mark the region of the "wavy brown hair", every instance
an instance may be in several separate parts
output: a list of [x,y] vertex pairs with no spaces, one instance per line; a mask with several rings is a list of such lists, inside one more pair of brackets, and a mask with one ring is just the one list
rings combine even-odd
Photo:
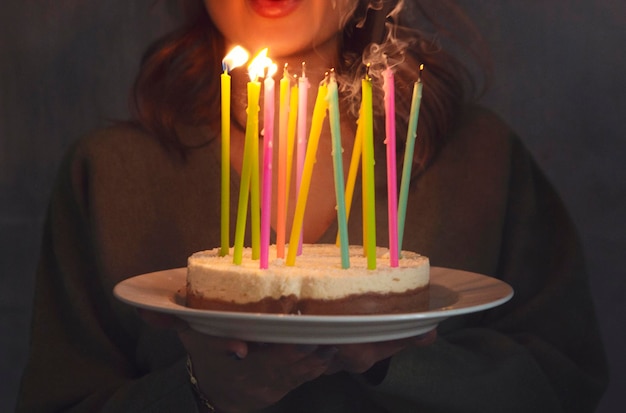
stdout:
[[[445,138],[464,104],[478,96],[480,89],[465,58],[469,56],[483,69],[482,74],[488,73],[490,66],[480,36],[466,16],[452,0],[360,0],[355,13],[348,19],[344,30],[338,74],[343,85],[342,95],[347,104],[357,108],[359,95],[349,85],[357,85],[365,70],[364,59],[382,46],[386,57],[403,61],[396,66],[396,103],[398,136],[405,135],[409,116],[412,86],[418,76],[420,63],[426,66],[422,78],[424,86],[418,131],[419,143],[414,160],[417,171],[427,165],[445,143]],[[219,74],[225,50],[224,39],[207,14],[202,0],[180,0],[183,17],[181,27],[153,43],[145,54],[134,87],[132,97],[134,120],[141,127],[161,140],[164,145],[184,156],[190,148],[183,143],[177,130],[180,125],[209,126],[214,138],[219,130]]]

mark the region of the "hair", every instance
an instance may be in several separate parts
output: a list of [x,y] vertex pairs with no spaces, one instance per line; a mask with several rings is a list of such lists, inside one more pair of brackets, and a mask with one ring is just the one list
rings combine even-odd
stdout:
[[[396,89],[402,93],[396,93],[397,132],[399,136],[406,133],[410,109],[412,86],[420,75],[423,83],[423,92],[418,129],[419,144],[415,148],[414,171],[419,172],[434,158],[444,144],[450,129],[464,104],[478,97],[481,90],[468,61],[477,62],[484,79],[482,86],[486,87],[491,65],[480,36],[466,16],[452,0],[359,0],[356,10],[347,20],[342,38],[340,65],[337,69],[343,99],[354,115],[360,96],[358,90],[367,62],[375,72],[383,59],[394,62]],[[134,86],[131,100],[134,123],[155,136],[168,148],[184,156],[191,148],[183,143],[177,130],[179,126],[208,126],[212,134],[207,140],[215,139],[219,130],[219,86],[219,77],[206,74],[218,73],[225,50],[224,38],[208,16],[202,0],[179,0],[184,20],[179,28],[163,37],[150,46],[144,55]],[[375,93],[381,94],[381,82],[375,82]],[[425,68],[422,74],[419,69],[422,63]]]

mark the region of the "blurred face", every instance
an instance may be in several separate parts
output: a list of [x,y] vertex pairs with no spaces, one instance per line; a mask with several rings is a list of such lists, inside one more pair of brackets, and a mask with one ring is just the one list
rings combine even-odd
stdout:
[[224,36],[229,47],[237,44],[244,47],[254,54],[260,49],[268,47],[271,57],[283,57],[305,52],[315,49],[336,46],[339,33],[346,18],[353,12],[358,0],[204,0],[206,8],[213,21]]

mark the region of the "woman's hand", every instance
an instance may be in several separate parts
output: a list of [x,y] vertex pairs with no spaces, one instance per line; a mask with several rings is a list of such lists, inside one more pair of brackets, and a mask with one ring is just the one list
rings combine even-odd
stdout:
[[349,344],[337,346],[338,351],[325,374],[331,374],[341,371],[346,371],[352,373],[370,373],[373,367],[377,368],[374,374],[370,374],[370,379],[375,382],[381,381],[386,373],[387,363],[379,364],[405,348],[427,346],[431,344],[436,340],[437,334],[436,330],[432,330],[422,335],[409,338],[390,341],[371,343]]
[[276,403],[288,393],[305,382],[312,380],[323,374],[328,369],[332,359],[337,351],[336,347],[304,345],[270,344],[248,343],[238,340],[217,338],[205,335],[190,329],[179,331],[179,337],[191,357],[194,372],[201,390],[220,412],[236,413],[256,410]]
[[245,412],[269,406],[279,401],[288,393],[302,384],[318,377],[323,374],[331,374],[341,371],[353,373],[365,373],[366,378],[374,383],[380,382],[386,374],[388,358],[406,348],[433,344],[437,336],[436,329],[420,336],[384,342],[351,344],[331,346],[249,343],[239,340],[213,337],[198,332],[189,328],[186,323],[176,317],[140,310],[141,317],[152,325],[163,328],[172,328],[178,331],[179,337],[191,358],[194,372],[201,390],[205,395],[221,412],[230,413]]

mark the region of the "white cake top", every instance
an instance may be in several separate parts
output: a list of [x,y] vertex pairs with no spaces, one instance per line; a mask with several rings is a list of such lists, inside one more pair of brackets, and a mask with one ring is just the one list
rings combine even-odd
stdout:
[[216,299],[242,303],[255,302],[267,297],[278,298],[292,294],[301,299],[339,299],[350,295],[370,293],[400,293],[429,285],[429,259],[414,252],[402,251],[399,267],[394,268],[390,267],[387,249],[377,248],[377,267],[374,271],[367,269],[367,261],[361,246],[350,246],[350,269],[341,269],[341,255],[338,247],[330,244],[304,244],[302,255],[297,257],[295,266],[287,266],[283,259],[277,259],[275,246],[270,247],[269,269],[259,269],[259,260],[252,260],[250,248],[244,249],[242,265],[234,265],[232,254],[220,258],[218,249],[197,252],[188,259],[188,285],[198,294],[210,299]]

